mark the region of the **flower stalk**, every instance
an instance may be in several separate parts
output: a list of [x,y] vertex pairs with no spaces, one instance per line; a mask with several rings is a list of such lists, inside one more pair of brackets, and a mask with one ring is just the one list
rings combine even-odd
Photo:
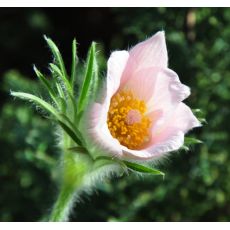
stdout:
[[87,156],[80,154],[78,155],[72,152],[66,152],[64,155],[62,170],[62,177],[63,175],[62,181],[60,185],[60,191],[57,200],[54,205],[53,209],[51,213],[49,221],[68,221],[69,216],[74,204],[75,200],[84,187],[84,178],[86,174],[90,171],[90,167],[92,163],[91,159]]
[[65,187],[67,188],[62,188],[59,193],[56,203],[54,205],[52,212],[50,216],[49,221],[53,222],[68,221],[69,216],[73,205],[74,203],[74,199],[76,191],[75,188],[71,188]]

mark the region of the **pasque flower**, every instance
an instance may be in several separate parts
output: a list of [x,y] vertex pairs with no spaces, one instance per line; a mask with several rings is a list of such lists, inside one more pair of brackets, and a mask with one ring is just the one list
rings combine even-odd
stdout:
[[[103,96],[99,102],[94,102],[99,95],[98,91],[99,83],[98,70],[96,54],[96,44],[92,42],[87,58],[84,74],[82,81],[78,86],[79,92],[75,91],[75,82],[79,79],[76,75],[77,65],[77,44],[74,38],[72,45],[72,56],[71,75],[68,76],[61,53],[55,43],[48,37],[44,37],[54,57],[53,62],[49,66],[52,80],[44,75],[34,66],[35,73],[43,87],[49,95],[49,101],[32,94],[23,92],[11,92],[11,95],[33,103],[46,112],[57,125],[56,133],[59,138],[59,147],[61,151],[61,164],[58,168],[60,191],[49,218],[50,221],[67,221],[76,198],[83,192],[91,190],[97,181],[101,181],[115,174],[120,175],[128,169],[134,172],[165,176],[163,172],[142,163],[133,162],[133,160],[152,160],[163,156],[167,153],[178,149],[184,144],[184,134],[194,127],[200,126],[200,122],[193,114],[190,108],[181,102],[191,94],[189,88],[181,83],[176,73],[167,67],[168,59],[164,33],[159,32],[151,38],[137,45],[129,51],[114,51],[108,61],[108,67],[105,91],[101,92]],[[190,138],[190,143],[200,143],[198,139]]]
[[159,32],[150,38],[138,44],[128,51],[116,51],[112,53],[108,61],[107,80],[104,95],[100,103],[94,103],[90,112],[90,134],[96,145],[100,147],[103,151],[117,157],[122,158],[141,160],[151,159],[155,159],[163,156],[169,152],[177,150],[184,144],[184,136],[190,129],[200,126],[200,123],[194,115],[189,107],[182,102],[186,98],[190,95],[190,88],[181,83],[178,76],[175,72],[168,68],[168,57],[164,32]]

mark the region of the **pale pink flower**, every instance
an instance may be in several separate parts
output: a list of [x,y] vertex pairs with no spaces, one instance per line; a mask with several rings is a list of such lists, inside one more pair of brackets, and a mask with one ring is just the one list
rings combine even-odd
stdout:
[[94,103],[91,110],[90,127],[90,134],[96,145],[101,147],[105,153],[121,158],[141,160],[159,158],[169,152],[177,150],[184,144],[184,136],[190,129],[200,126],[200,123],[194,115],[189,107],[182,102],[186,98],[190,95],[190,89],[179,81],[178,75],[167,67],[168,62],[168,58],[164,32],[159,32],[145,41],[138,44],[129,51],[116,51],[112,53],[108,61],[107,80],[105,96],[101,103]]

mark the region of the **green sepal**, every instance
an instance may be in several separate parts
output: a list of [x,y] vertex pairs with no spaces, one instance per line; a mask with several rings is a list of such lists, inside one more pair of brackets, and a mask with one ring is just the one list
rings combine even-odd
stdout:
[[58,119],[59,117],[58,118],[58,113],[54,107],[42,99],[34,95],[28,93],[18,92],[11,92],[11,95],[15,97],[17,97],[21,99],[26,100],[30,102],[33,102],[34,103],[46,111],[52,114],[54,117]]
[[80,146],[73,146],[75,147],[71,147],[66,150],[68,150],[73,152],[80,153],[88,154],[87,148],[86,150],[84,147]]
[[83,145],[85,146],[86,145],[84,139],[85,138],[83,138],[81,133],[73,122],[64,114],[60,114],[60,115],[63,119],[64,120],[65,120],[69,127],[71,127],[72,130],[74,130],[75,134]]
[[97,157],[94,161],[94,169],[95,169],[108,165],[115,164],[119,164],[123,169],[125,171],[127,167],[126,166],[123,162],[115,158],[113,158],[105,156],[101,156]]
[[51,39],[44,35],[44,39],[45,39],[54,57],[56,62],[60,68],[62,73],[64,77],[67,77],[67,75],[63,59],[62,58],[61,54],[57,46],[56,45]]
[[193,137],[185,137],[184,144],[187,145],[191,145],[204,143],[202,141]]
[[96,46],[95,42],[93,42],[90,48],[87,59],[87,62],[85,75],[80,92],[78,102],[78,107],[77,105],[78,111],[78,117],[81,114],[87,104],[95,93],[98,83],[98,76],[97,71],[98,71],[97,67],[96,58]]
[[192,111],[195,115],[201,124],[207,124],[207,122],[205,118],[204,119],[204,114],[202,110],[200,109],[192,109]]
[[159,175],[163,176],[164,179],[165,174],[159,170],[152,168],[139,164],[132,162],[128,161],[124,161],[123,159],[123,163],[130,169],[137,172],[142,173],[146,173],[154,175]]
[[75,81],[76,73],[76,67],[78,59],[77,58],[77,46],[76,39],[74,39],[72,43],[72,62],[71,71],[71,75],[70,82],[73,89]]
[[72,129],[67,125],[63,122],[59,120],[57,120],[58,123],[67,134],[71,137],[74,142],[80,146],[82,145],[82,142],[81,141]]
[[82,145],[82,141],[80,139],[76,134],[74,130],[66,124],[65,125],[66,120],[68,123],[68,119],[62,115],[58,113],[58,111],[51,105],[38,97],[28,93],[18,92],[11,92],[11,95],[34,103],[38,106],[54,116],[55,120],[62,128],[73,140],[76,144],[81,145]]
[[48,64],[50,65],[50,69],[51,73],[56,75],[62,82],[65,87],[66,91],[70,93],[71,95],[73,91],[69,81],[66,77],[62,72],[60,68],[56,65],[52,63]]
[[37,69],[35,65],[34,66],[33,68],[37,76],[41,82],[46,88],[50,96],[57,106],[58,106],[59,103],[58,102],[56,99],[56,94],[51,85],[44,75]]
[[208,124],[207,120],[204,118],[198,118],[199,122],[202,124]]
[[189,151],[189,147],[196,144],[200,144],[204,143],[200,140],[193,137],[185,137],[184,141],[184,145],[180,148],[186,151]]

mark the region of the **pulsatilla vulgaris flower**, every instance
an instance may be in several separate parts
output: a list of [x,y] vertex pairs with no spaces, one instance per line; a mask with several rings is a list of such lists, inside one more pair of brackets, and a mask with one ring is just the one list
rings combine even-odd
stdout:
[[116,51],[112,53],[108,61],[107,79],[105,95],[101,103],[94,103],[91,112],[92,117],[91,122],[90,132],[93,138],[102,149],[108,153],[120,158],[137,159],[141,160],[158,158],[169,152],[180,149],[184,142],[184,134],[194,127],[200,126],[200,122],[193,114],[190,108],[181,102],[190,95],[190,89],[180,82],[178,75],[167,67],[168,63],[168,58],[164,32],[159,32],[152,37],[136,45],[129,51]]
[[[77,44],[74,38],[72,45],[72,55],[71,76],[67,74],[64,62],[58,47],[50,38],[44,37],[54,57],[53,62],[49,66],[52,80],[48,78],[34,66],[34,70],[40,82],[49,95],[49,102],[33,94],[22,92],[11,92],[12,96],[32,102],[48,113],[59,128],[55,130],[59,138],[59,146],[62,153],[61,157],[60,178],[60,192],[50,215],[49,221],[67,221],[75,200],[82,192],[87,191],[95,186],[95,182],[100,181],[114,174],[119,175],[127,169],[140,173],[165,176],[163,172],[132,161],[137,160],[154,159],[162,156],[171,151],[179,149],[183,145],[185,133],[191,129],[200,125],[200,123],[189,108],[182,101],[191,94],[189,88],[181,83],[176,73],[167,68],[167,51],[163,32],[159,32],[151,38],[137,45],[129,51],[117,51],[112,53],[108,63],[108,70],[106,84],[106,89],[103,93],[104,97],[99,103],[92,102],[98,94],[99,81],[96,54],[96,46],[93,41],[88,54],[83,80],[77,94],[75,89],[77,58]],[[201,143],[196,138],[190,138],[190,143]],[[110,152],[111,156],[104,156]],[[116,157],[121,159],[114,159],[111,155]],[[202,117],[198,119],[205,121]]]

